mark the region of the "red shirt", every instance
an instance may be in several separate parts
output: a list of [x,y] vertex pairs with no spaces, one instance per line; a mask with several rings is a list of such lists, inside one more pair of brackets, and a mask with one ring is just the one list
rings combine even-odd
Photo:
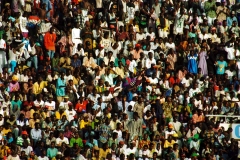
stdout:
[[88,101],[84,100],[86,101],[81,102],[83,103],[78,102],[75,107],[75,110],[78,112],[82,112],[84,109],[86,112],[86,107],[88,103]]

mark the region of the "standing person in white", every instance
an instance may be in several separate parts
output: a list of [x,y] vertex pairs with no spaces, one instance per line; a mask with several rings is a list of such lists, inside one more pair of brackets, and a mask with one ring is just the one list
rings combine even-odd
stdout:
[[185,18],[184,13],[185,12],[183,8],[181,8],[180,13],[178,16],[177,14],[174,22],[174,27],[173,31],[174,35],[174,41],[176,37],[178,34],[182,40],[183,30]]

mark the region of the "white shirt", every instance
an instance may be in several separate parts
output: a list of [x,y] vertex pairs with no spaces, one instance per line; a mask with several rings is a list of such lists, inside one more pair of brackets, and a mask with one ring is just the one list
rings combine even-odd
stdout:
[[192,97],[196,94],[197,94],[201,92],[199,88],[193,89],[192,87],[189,91],[189,96]]
[[68,138],[64,137],[63,139],[57,138],[56,141],[57,146],[61,146],[63,142],[67,144],[68,146],[69,142]]
[[17,120],[16,122],[18,126],[22,126],[21,127],[25,125],[28,126],[29,124],[28,120],[24,120],[24,121]]
[[36,130],[34,127],[34,129],[31,129],[31,135],[32,139],[37,140],[41,139],[42,135],[41,134],[42,131],[40,129]]
[[99,58],[104,58],[104,49],[100,50],[98,48],[95,52],[95,55],[98,56],[99,54]]
[[130,71],[134,73],[134,68],[138,67],[137,66],[136,61],[134,60],[132,60],[129,65],[129,69],[128,67],[129,71]]
[[28,148],[21,148],[21,151],[25,151],[26,155],[30,155],[30,154],[33,150],[34,149],[30,146],[26,147]]
[[75,115],[76,115],[76,111],[74,110],[68,111],[70,110],[66,110],[67,118],[69,122],[73,120]]
[[171,48],[175,51],[176,50],[175,43],[171,43],[171,44],[167,42],[165,45],[166,49],[170,49]]
[[137,42],[142,40],[147,38],[146,37],[146,36],[143,32],[142,34],[138,33],[136,35],[136,40]]
[[228,47],[230,48],[226,47],[225,46],[225,50],[228,54],[227,55],[228,60],[235,60],[235,55],[236,54],[237,57],[238,56],[240,55],[240,54],[238,49],[237,48],[236,52],[235,54],[235,50],[233,47]]
[[42,99],[40,102],[36,100],[33,102],[35,106],[38,106],[43,107],[44,103],[44,101]]
[[40,155],[38,158],[38,160],[48,160],[50,159],[46,156],[42,158]]
[[66,102],[62,102],[58,105],[61,106],[62,106],[66,109],[68,109],[68,104],[72,102],[68,101]]
[[96,8],[102,8],[102,0],[96,0]]
[[149,40],[153,41],[155,38],[155,33],[153,32],[151,33],[146,33],[146,37],[149,36],[152,38]]
[[79,45],[77,44],[81,43],[80,36],[81,30],[78,28],[73,28],[72,31],[72,42],[76,44],[74,45]]
[[146,67],[147,69],[151,68],[151,64],[156,64],[156,61],[153,57],[151,61],[148,57],[146,60]]
[[26,28],[28,21],[26,17],[20,17],[20,26],[21,32],[28,32],[28,29]]
[[48,110],[55,110],[55,105],[56,105],[55,101],[49,102],[48,101],[44,103],[44,106],[48,106],[49,107]]
[[28,82],[28,78],[29,79],[27,75],[25,77],[22,73],[22,75],[20,75],[20,82]]
[[5,40],[1,39],[0,42],[0,48],[2,49],[6,49],[6,44]]

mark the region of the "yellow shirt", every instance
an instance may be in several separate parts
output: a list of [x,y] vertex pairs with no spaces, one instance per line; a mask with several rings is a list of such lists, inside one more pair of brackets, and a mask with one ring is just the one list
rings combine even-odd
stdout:
[[0,156],[1,160],[6,154],[7,157],[7,150],[10,148],[7,146],[1,146],[0,149]]
[[173,146],[175,143],[175,141],[173,139],[170,143],[167,139],[164,144],[164,148],[173,147]]
[[35,124],[36,122],[40,122],[40,120],[38,119],[35,121],[34,119],[30,119],[29,122],[29,127],[31,128],[35,128]]
[[36,81],[33,85],[33,94],[35,94],[36,95],[41,93],[44,87],[45,88],[47,85],[47,81],[44,81],[40,82],[40,84],[37,82]]
[[1,133],[3,137],[4,136],[8,134],[8,132],[11,132],[11,129],[7,129],[7,130],[4,128]]
[[[62,67],[65,68],[71,68],[71,60],[72,59],[68,58],[61,57],[59,62],[59,66],[60,65],[64,64],[63,65]],[[66,62],[64,65],[65,60]]]
[[117,74],[121,76],[121,78],[124,78],[124,69],[122,69],[118,67],[116,67],[116,71],[115,71]]
[[61,115],[59,111],[56,111],[55,114],[57,120],[61,119],[64,114],[67,118],[67,115],[65,111],[64,111]]
[[106,159],[107,154],[112,152],[111,151],[110,149],[107,149],[105,152],[101,147],[99,150],[99,155],[100,159]]
[[91,124],[91,122],[90,121],[84,122],[86,121],[82,120],[80,122],[80,129],[82,129],[86,127],[86,126]]

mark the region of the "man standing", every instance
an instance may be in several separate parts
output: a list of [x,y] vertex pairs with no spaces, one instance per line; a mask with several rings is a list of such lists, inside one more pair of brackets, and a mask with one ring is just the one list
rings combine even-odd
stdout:
[[180,13],[178,16],[177,14],[174,22],[174,27],[173,31],[174,35],[174,41],[176,36],[176,35],[180,35],[181,38],[183,34],[184,21],[185,21],[184,11],[185,13],[184,8],[181,8]]
[[2,68],[5,66],[6,62],[6,43],[4,39],[5,34],[3,34],[0,38],[0,72],[2,72]]
[[55,30],[52,26],[50,29],[50,32],[47,32],[44,37],[44,44],[48,54],[51,59],[54,57],[55,49],[55,45],[56,37]]
[[135,140],[139,137],[137,136],[142,136],[142,130],[143,120],[140,118],[139,117],[137,112],[134,112],[133,117],[133,119],[129,121],[128,125],[127,123],[127,128],[129,132],[130,136],[131,141],[132,140]]
[[215,20],[217,15],[216,12],[216,2],[211,0],[207,0],[209,1],[205,2],[205,4],[204,8],[207,14],[208,24],[211,25],[213,24],[214,20]]

